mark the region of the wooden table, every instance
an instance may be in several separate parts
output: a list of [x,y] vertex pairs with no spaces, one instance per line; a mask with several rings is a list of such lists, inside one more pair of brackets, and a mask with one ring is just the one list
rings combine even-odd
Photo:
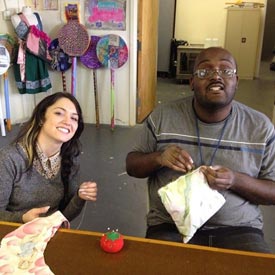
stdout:
[[[92,274],[99,275],[121,275],[119,274],[128,275],[163,275],[176,274],[192,275],[275,275],[275,255],[221,249],[192,245],[167,242],[134,237],[124,236],[125,244],[123,250],[115,254],[110,254],[101,250],[99,243],[102,233],[76,230],[63,229],[59,229],[47,245],[45,252],[45,261],[56,275],[88,275]],[[14,230],[19,224],[0,222],[0,237],[1,239],[8,233]]]

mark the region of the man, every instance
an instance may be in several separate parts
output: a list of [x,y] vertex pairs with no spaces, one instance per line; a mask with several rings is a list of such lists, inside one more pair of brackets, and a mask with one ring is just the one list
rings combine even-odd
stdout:
[[275,204],[275,135],[273,125],[265,115],[238,102],[233,99],[238,85],[237,64],[231,53],[221,47],[212,47],[204,50],[199,54],[195,62],[193,75],[190,80],[190,85],[195,95],[176,102],[160,105],[152,112],[146,121],[139,139],[132,152],[127,155],[126,164],[128,174],[135,177],[142,178],[148,177],[148,185],[150,209],[147,218],[147,238],[159,239],[178,242],[182,242],[182,237],[171,217],[165,209],[157,192],[159,188],[197,167],[204,166],[203,171],[211,188],[219,191],[224,197],[226,201],[222,208],[203,225],[188,243],[225,248],[270,253],[270,249],[264,240],[262,231],[263,219],[258,204]]

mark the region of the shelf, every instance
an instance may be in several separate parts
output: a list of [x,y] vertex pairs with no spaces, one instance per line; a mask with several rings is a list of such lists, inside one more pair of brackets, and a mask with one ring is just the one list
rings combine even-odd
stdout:
[[197,56],[204,48],[204,44],[191,44],[187,46],[178,46],[177,49],[177,62],[176,79],[180,80],[189,79],[191,76],[193,72],[194,63]]

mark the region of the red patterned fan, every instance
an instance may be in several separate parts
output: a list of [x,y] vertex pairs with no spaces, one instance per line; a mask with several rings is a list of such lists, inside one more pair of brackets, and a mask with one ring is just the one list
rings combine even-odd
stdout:
[[83,55],[88,48],[90,43],[89,39],[89,35],[84,25],[79,22],[78,16],[77,5],[70,4],[66,8],[66,16],[68,20],[66,24],[59,30],[58,34],[58,38],[59,44],[62,50],[67,54],[72,57],[72,70],[71,89],[71,93],[75,96],[76,89],[77,61],[77,57]]

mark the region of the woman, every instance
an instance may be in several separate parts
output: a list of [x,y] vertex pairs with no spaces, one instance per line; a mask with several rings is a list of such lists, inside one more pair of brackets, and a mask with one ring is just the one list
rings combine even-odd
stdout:
[[30,119],[20,130],[16,139],[8,146],[0,150],[0,169],[1,173],[0,182],[0,220],[25,223],[34,219],[40,216],[48,216],[59,209],[68,220],[74,219],[80,212],[86,200],[96,201],[97,192],[97,186],[95,182],[83,182],[80,186],[78,185],[79,167],[80,143],[79,138],[84,128],[82,113],[81,108],[75,97],[68,93],[59,92],[51,95],[45,98],[36,106]]

